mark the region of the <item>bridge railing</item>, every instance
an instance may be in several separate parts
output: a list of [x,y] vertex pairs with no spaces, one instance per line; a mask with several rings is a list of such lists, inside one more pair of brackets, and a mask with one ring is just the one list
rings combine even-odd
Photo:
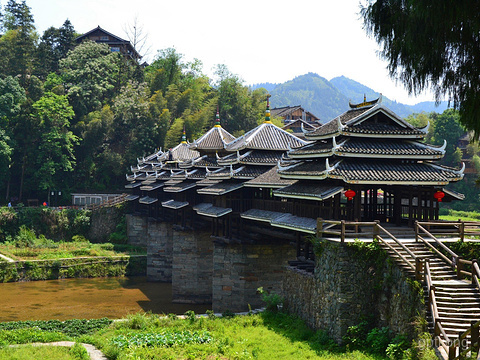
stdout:
[[122,203],[126,201],[126,197],[129,195],[124,193],[112,199],[106,200],[97,204],[90,204],[85,206],[85,209],[89,210],[93,210],[105,207],[113,206]]
[[[437,237],[439,234],[444,235],[446,232],[436,232],[436,236],[432,234],[429,230],[438,229],[442,227],[453,227],[458,229],[458,235],[463,242],[466,233],[465,229],[471,228],[474,231],[468,231],[469,235],[475,234],[480,223],[472,222],[415,222],[415,233],[416,241],[421,241],[436,253],[456,271],[458,279],[462,279],[466,276],[469,277],[473,285],[480,290],[480,270],[477,260],[469,261],[462,258],[442,243]],[[429,297],[428,298],[434,326],[434,334],[437,339],[448,355],[448,360],[462,360],[469,354],[478,353],[479,349],[479,337],[480,321],[472,321],[470,328],[463,332],[459,332],[458,337],[455,339],[448,337],[441,323],[438,313],[435,296],[435,287],[432,282],[428,260],[425,260],[425,280]],[[470,272],[465,270],[465,266],[470,266]],[[468,346],[467,337],[470,336],[470,345]],[[440,249],[452,257],[448,258]],[[450,236],[453,232],[447,232]],[[425,227],[429,227],[428,231]]]
[[[350,221],[340,220],[342,221],[324,220],[318,217],[317,222],[317,238],[325,235],[338,236],[343,244],[347,238],[355,239],[359,237],[366,238],[370,238],[380,241],[400,258],[408,266],[415,272],[415,278],[418,280],[422,280],[423,263],[419,257],[418,257],[391,233],[388,230],[381,226],[379,221],[367,222]],[[410,256],[412,260],[409,260],[386,240],[391,240],[401,248]]]

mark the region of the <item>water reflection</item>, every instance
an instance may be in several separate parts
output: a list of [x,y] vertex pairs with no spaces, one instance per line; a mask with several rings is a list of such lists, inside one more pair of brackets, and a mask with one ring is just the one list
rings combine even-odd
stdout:
[[120,318],[130,313],[141,311],[149,311],[160,314],[176,313],[182,314],[191,309],[197,313],[203,313],[211,307],[207,305],[171,304],[172,294],[172,284],[147,282],[145,277],[117,277],[115,278],[70,279],[28,282],[8,283],[0,283],[0,321],[39,320],[57,319],[62,320],[77,318]]

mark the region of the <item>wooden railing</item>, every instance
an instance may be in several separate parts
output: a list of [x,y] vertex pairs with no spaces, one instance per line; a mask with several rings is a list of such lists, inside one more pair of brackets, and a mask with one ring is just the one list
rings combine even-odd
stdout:
[[[408,266],[415,272],[415,278],[418,280],[422,280],[423,261],[418,257],[390,232],[380,225],[379,221],[369,222],[354,222],[342,220],[340,221],[324,220],[318,217],[317,222],[317,237],[320,237],[324,235],[331,235],[340,237],[340,242],[344,243],[347,238],[369,237],[380,241],[400,258]],[[408,254],[414,261],[409,260],[386,240],[385,235],[394,242]]]
[[113,206],[118,204],[123,203],[128,195],[124,193],[112,199],[106,200],[97,204],[90,204],[85,206],[85,209],[89,210],[93,210],[105,207]]
[[[428,299],[428,305],[432,315],[435,339],[448,355],[448,360],[463,360],[468,353],[479,353],[480,343],[479,337],[480,329],[480,321],[472,322],[470,328],[464,332],[460,332],[456,338],[448,337],[440,319],[435,293],[436,289],[433,283],[428,259],[422,260],[411,251],[377,221],[373,222],[335,221],[317,218],[317,238],[326,235],[338,236],[343,244],[347,238],[371,238],[380,241],[393,252],[409,267],[414,271],[416,280],[423,281],[427,285]],[[415,238],[417,242],[422,242],[439,256],[456,271],[459,279],[466,277],[470,278],[473,285],[480,290],[480,268],[477,260],[470,261],[461,258],[439,240],[437,236],[457,236],[463,240],[466,235],[480,235],[480,223],[468,222],[437,222],[415,222]],[[403,249],[414,260],[410,260],[387,241],[385,235]],[[470,345],[467,346],[468,340],[470,336]],[[466,267],[470,267],[470,271],[466,271]]]
[[453,237],[459,237],[459,239],[463,241],[467,237],[480,236],[480,222],[464,221],[460,219],[457,221],[442,221],[440,220],[436,221],[420,222],[416,221],[419,224],[430,232],[438,237],[444,236]]
[[[466,233],[465,228],[472,226],[476,229],[480,223],[464,222],[460,221],[456,223],[440,222],[416,222],[415,227],[415,233],[416,241],[421,241],[431,249],[444,260],[456,271],[458,279],[462,279],[466,276],[470,277],[472,283],[476,288],[480,290],[480,269],[477,260],[470,261],[463,259],[441,242],[430,231],[426,230],[424,226],[432,227],[437,229],[442,226],[454,226],[458,228],[458,236],[463,240]],[[425,274],[424,276],[427,287],[430,310],[432,315],[435,336],[448,355],[448,360],[461,360],[465,358],[468,353],[478,353],[480,344],[479,337],[480,321],[472,321],[469,329],[459,333],[457,339],[452,339],[448,337],[441,323],[438,312],[435,296],[435,287],[432,282],[428,260],[425,260]],[[437,248],[441,249],[451,256],[451,260],[445,255]],[[471,272],[465,271],[465,266],[470,266]],[[470,334],[470,346],[467,346],[467,338]],[[425,234],[430,241],[424,238]],[[437,244],[438,248],[430,243]],[[471,235],[475,232],[467,232]],[[441,232],[436,234],[445,234]],[[451,232],[446,234],[451,235]]]

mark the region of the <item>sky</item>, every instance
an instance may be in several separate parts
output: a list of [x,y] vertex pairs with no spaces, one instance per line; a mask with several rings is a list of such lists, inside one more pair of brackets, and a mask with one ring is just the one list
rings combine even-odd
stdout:
[[[64,21],[68,18],[78,33],[85,33],[98,26],[120,37],[128,40],[125,30],[136,21],[147,35],[150,52],[146,58],[151,61],[159,50],[174,47],[178,53],[183,54],[185,61],[191,61],[195,58],[203,62],[203,72],[211,78],[217,64],[225,64],[230,72],[239,76],[248,85],[267,82],[281,83],[312,71],[328,80],[342,75],[365,85],[393,100],[407,104],[434,100],[432,93],[424,93],[416,97],[408,95],[403,86],[390,78],[386,69],[387,63],[378,56],[380,48],[374,40],[366,35],[359,13],[360,0],[240,0],[25,0],[32,10],[37,30],[41,34],[50,26],[61,27]],[[6,0],[0,1],[4,5]]]

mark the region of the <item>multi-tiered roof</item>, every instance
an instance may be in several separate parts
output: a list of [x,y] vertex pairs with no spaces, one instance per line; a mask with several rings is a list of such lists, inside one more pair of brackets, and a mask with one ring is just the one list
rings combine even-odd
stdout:
[[421,185],[446,185],[450,182],[462,179],[463,175],[462,170],[457,170],[436,164],[434,161],[444,157],[446,144],[440,147],[425,144],[420,141],[427,135],[428,127],[417,129],[384,107],[379,100],[352,106],[351,109],[318,129],[305,133],[306,138],[316,142],[288,152],[288,159],[279,166],[279,173],[283,178],[306,179],[312,180],[337,179],[347,184],[377,184],[392,185],[396,184]]

